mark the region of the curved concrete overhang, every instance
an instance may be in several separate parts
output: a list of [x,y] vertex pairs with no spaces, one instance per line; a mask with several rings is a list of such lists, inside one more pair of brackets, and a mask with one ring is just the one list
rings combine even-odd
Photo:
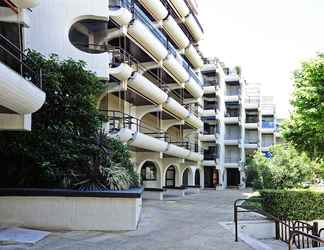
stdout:
[[184,0],[170,0],[171,3],[175,9],[179,14],[182,17],[186,17],[190,12],[190,10],[186,4]]
[[168,97],[167,101],[163,104],[166,109],[173,114],[175,114],[178,118],[183,119],[187,118],[189,115],[190,114],[188,110],[183,106],[171,97]]
[[169,144],[169,145],[166,151],[165,150],[165,154],[172,155],[170,156],[175,156],[180,158],[187,159],[189,157],[190,153],[190,151],[184,148],[177,146],[173,144]]
[[192,78],[190,78],[185,84],[185,88],[192,94],[195,99],[197,99],[203,96],[204,92],[203,88]]
[[163,27],[165,30],[180,49],[183,49],[189,46],[190,42],[188,38],[184,33],[177,23],[171,15],[169,15],[163,22]]
[[185,23],[186,27],[187,27],[197,43],[199,41],[203,38],[203,32],[198,24],[192,14],[189,14],[185,19]]
[[15,4],[18,7],[23,9],[32,8],[33,8],[40,4],[40,0],[11,0],[11,2]]
[[178,82],[182,83],[188,81],[189,79],[189,74],[184,68],[176,59],[173,55],[169,54],[165,60],[163,62],[163,66],[175,77]]
[[139,73],[135,73],[129,80],[128,82],[128,86],[140,93],[154,102],[158,104],[162,104],[166,102],[168,97],[168,95],[157,86]]
[[132,14],[128,9],[124,8],[120,8],[116,10],[109,10],[109,17],[111,18],[117,23],[121,26],[128,25],[131,21],[133,19],[133,15]]
[[186,118],[185,121],[194,127],[198,129],[202,128],[203,127],[203,123],[199,118],[192,114]]
[[201,57],[198,53],[196,49],[192,44],[185,49],[185,53],[186,57],[187,57],[194,67],[195,69],[199,69],[203,67],[204,63]]
[[155,20],[160,21],[164,19],[168,15],[168,11],[163,4],[162,4],[160,0],[139,0],[139,1],[144,7],[155,19]]
[[119,80],[122,81],[128,80],[134,71],[129,65],[125,63],[122,63],[116,67],[110,68],[109,71],[110,74]]
[[167,142],[152,137],[139,132],[137,132],[127,128],[123,128],[117,133],[111,134],[108,136],[118,139],[122,142],[132,146],[152,151],[159,152],[163,152],[167,150],[168,144]]
[[33,113],[40,109],[45,102],[46,94],[40,89],[28,81],[11,69],[6,66],[0,62],[0,105],[5,107],[19,114],[28,114]]
[[200,154],[196,152],[190,152],[189,156],[187,158],[188,160],[195,161],[202,161],[203,159],[203,155]]
[[138,43],[147,51],[158,61],[160,61],[167,57],[168,53],[168,51],[165,47],[152,33],[142,22],[136,19],[131,23],[129,24],[127,32],[129,36],[130,36]]

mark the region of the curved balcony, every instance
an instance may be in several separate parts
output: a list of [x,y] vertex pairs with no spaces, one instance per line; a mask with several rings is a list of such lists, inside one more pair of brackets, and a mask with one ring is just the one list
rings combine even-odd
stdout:
[[199,69],[203,67],[204,63],[201,57],[198,53],[195,47],[191,45],[185,49],[185,54],[188,59],[192,64],[195,67],[193,68]]
[[177,79],[180,83],[185,82],[190,78],[189,74],[176,59],[173,55],[169,54],[167,58],[163,61],[163,66]]
[[182,146],[185,144],[176,145],[179,143],[177,142],[172,142],[167,136],[163,136],[160,132],[149,127],[144,124],[139,120],[134,117],[128,115],[117,111],[112,111],[102,110],[103,113],[107,114],[108,122],[104,126],[105,131],[110,137],[118,139],[122,142],[134,147],[156,152],[161,152],[168,155],[185,159],[193,161],[199,161],[203,158],[199,153],[193,152],[186,147]]
[[[128,25],[127,32],[128,36],[144,50],[149,54],[157,61],[159,62],[163,60],[163,68],[180,84],[188,81],[191,76],[200,87],[203,85],[200,79],[190,66],[180,55],[168,40],[163,33],[159,30],[139,7],[131,1],[121,0],[118,5],[119,8],[113,8],[110,15],[113,20],[121,26],[124,25]],[[132,14],[134,18],[130,18]]]
[[10,1],[18,7],[23,9],[32,8],[33,8],[40,4],[40,0],[12,0]]
[[170,96],[164,104],[164,107],[170,112],[174,114],[181,119],[184,119],[188,117],[190,113],[186,108],[176,101],[171,97]]
[[161,2],[160,0],[138,0],[145,8],[155,19],[155,20],[160,21],[164,19],[168,15],[168,11],[165,7]]
[[202,88],[197,84],[193,78],[190,78],[185,84],[185,88],[191,93],[193,97],[197,99],[203,96],[204,92]]
[[161,104],[165,103],[167,101],[168,95],[157,86],[142,75],[138,73],[137,72],[133,73],[134,71],[130,66],[124,63],[123,63],[118,66],[113,68],[111,68],[110,72],[112,76],[113,76],[119,80],[123,81],[128,80],[128,86],[137,92],[143,95],[149,99],[153,102],[160,105]]
[[185,17],[190,13],[190,10],[184,0],[172,0],[170,1],[174,8],[176,10],[179,15],[180,16],[184,18]]
[[203,123],[199,118],[192,114],[193,115],[191,115],[187,118],[185,119],[187,123],[188,123],[194,127],[199,129],[203,127]]
[[198,22],[198,21],[192,13],[185,18],[185,24],[192,35],[196,42],[200,41],[203,37],[203,31],[201,27]]
[[136,19],[129,25],[128,30],[128,34],[133,37],[136,41],[137,42],[154,57],[157,61],[161,61],[162,59],[166,58],[168,54],[168,50],[163,45],[142,22],[137,19]]
[[157,86],[139,73],[135,73],[129,80],[128,82],[128,86],[137,91],[137,92],[142,94],[154,102],[158,104],[162,104],[166,102],[168,98],[168,95]]
[[171,38],[181,50],[189,46],[190,42],[188,38],[171,15],[169,15],[163,22],[163,27],[168,34]]
[[8,40],[4,36],[0,35],[0,47],[3,57],[0,57],[0,105],[18,114],[28,114],[33,113],[40,109],[43,104],[44,104],[46,96],[44,92],[33,83],[37,84],[41,87],[41,76],[40,72],[35,72],[26,62],[27,60],[23,52]]

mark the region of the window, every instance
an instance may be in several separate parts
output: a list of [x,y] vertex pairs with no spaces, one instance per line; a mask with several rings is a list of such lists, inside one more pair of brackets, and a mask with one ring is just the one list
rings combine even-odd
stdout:
[[156,167],[153,162],[146,162],[143,166],[141,170],[141,177],[142,181],[156,181],[157,179],[157,172]]

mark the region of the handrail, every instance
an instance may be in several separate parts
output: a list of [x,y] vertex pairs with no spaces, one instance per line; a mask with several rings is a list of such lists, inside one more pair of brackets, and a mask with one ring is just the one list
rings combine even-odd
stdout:
[[[108,129],[110,133],[118,132],[120,129],[125,128],[132,129],[136,131],[153,137],[178,146],[183,147],[191,151],[198,152],[198,145],[190,142],[184,139],[177,138],[173,138],[165,132],[164,132],[157,128],[153,128],[145,123],[139,119],[123,112],[119,111],[103,109],[98,110],[103,113],[107,117],[107,121],[112,127]],[[140,131],[144,129],[146,131]]]
[[[323,244],[324,246],[324,239],[320,238],[319,236],[306,233],[298,230],[295,230],[291,232],[290,233],[288,249],[291,250],[292,250],[294,245],[299,249],[302,249],[299,247],[306,248],[315,247],[319,247]],[[299,239],[302,235],[302,247],[300,241],[301,240],[296,241],[296,239],[297,235]],[[311,244],[309,244],[309,239],[311,240]],[[305,239],[306,237],[306,241]]]
[[[28,59],[24,52],[22,51],[14,44],[11,41],[1,34],[0,35],[0,61],[22,76],[25,80],[27,80],[31,82],[36,86],[40,88],[42,88],[42,71],[37,72],[33,70],[31,65],[27,63]],[[6,61],[6,57],[7,57],[15,62],[15,63]]]
[[[270,214],[262,209],[252,205],[245,205],[244,203],[256,201],[261,201],[264,199],[261,197],[256,197],[248,199],[237,199],[234,203],[234,212],[235,234],[235,241],[238,241],[238,213],[247,212],[254,212],[258,213],[275,222],[275,227],[276,239],[285,242],[289,245],[289,250],[291,250],[294,243],[298,249],[307,247],[317,247],[324,243],[324,239],[320,239],[321,232],[324,231],[324,228],[318,230],[318,223],[314,222],[312,225],[308,223],[302,221],[296,220],[291,220],[281,219]],[[302,239],[301,237],[296,238],[297,235],[302,235]],[[312,239],[311,245],[309,239]],[[245,209],[240,211],[239,208]]]

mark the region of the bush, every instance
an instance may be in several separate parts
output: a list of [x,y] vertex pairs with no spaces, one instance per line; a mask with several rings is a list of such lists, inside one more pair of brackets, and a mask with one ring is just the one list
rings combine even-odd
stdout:
[[86,70],[85,62],[69,60],[60,61],[55,54],[46,59],[40,54],[30,51],[27,58],[35,64],[35,70],[42,68],[44,76],[43,89],[46,93],[46,102],[40,110],[33,114],[33,127],[31,132],[15,132],[5,131],[0,133],[0,152],[1,164],[0,187],[27,187],[50,188],[78,188],[86,186],[91,187],[115,189],[124,189],[130,186],[136,186],[138,178],[129,159],[130,157],[127,147],[118,141],[110,139],[105,135],[99,132],[105,117],[98,111],[96,103],[98,94],[104,90],[104,84],[92,73]]
[[260,193],[262,200],[262,206],[264,210],[277,217],[285,219],[300,220],[304,220],[308,221],[317,219],[324,219],[324,192],[319,192],[307,190],[261,190]]
[[315,170],[318,164],[314,161],[310,160],[305,153],[299,153],[290,145],[275,145],[270,149],[272,156],[271,158],[267,158],[259,151],[250,159],[246,162],[247,166],[246,170],[247,176],[247,183],[252,187],[256,189],[265,189],[269,188],[273,189],[292,188],[301,187],[303,182],[315,179]]

